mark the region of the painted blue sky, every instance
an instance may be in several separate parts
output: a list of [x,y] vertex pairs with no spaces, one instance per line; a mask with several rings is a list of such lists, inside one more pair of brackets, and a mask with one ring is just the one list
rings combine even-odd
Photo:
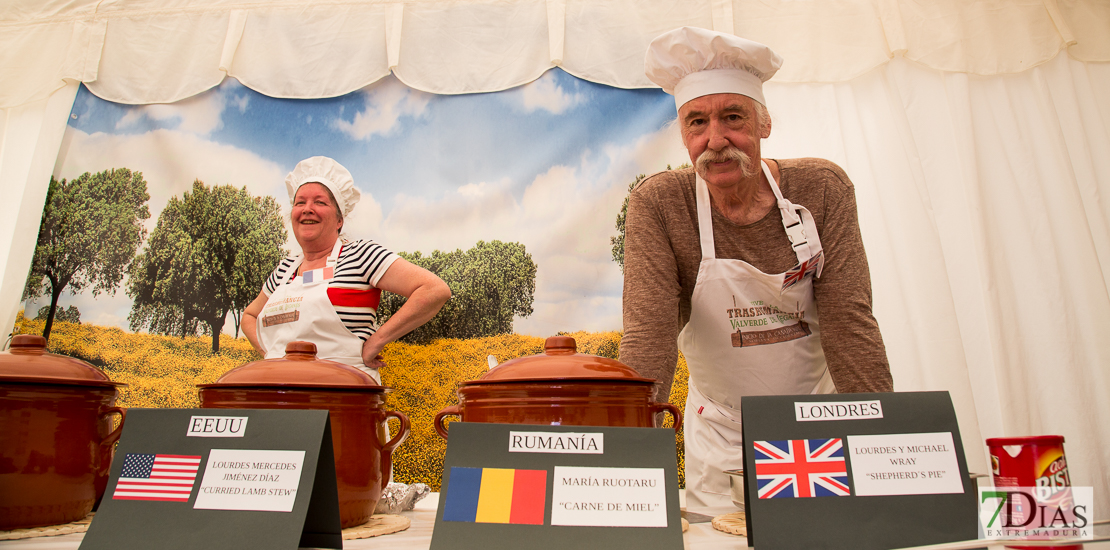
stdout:
[[[370,238],[398,252],[467,249],[480,239],[523,242],[539,267],[533,315],[515,322],[516,333],[547,336],[563,330],[620,330],[621,273],[609,253],[615,218],[629,182],[639,173],[652,173],[687,160],[676,134],[662,126],[676,115],[672,97],[658,90],[624,90],[588,82],[554,69],[530,84],[498,93],[440,96],[409,89],[391,76],[354,93],[331,99],[293,100],[265,97],[228,78],[219,87],[175,104],[131,106],[102,101],[83,88],[78,94],[54,174],[59,178],[73,178],[84,172],[124,167],[143,172],[151,194],[151,230],[169,197],[181,195],[196,178],[208,184],[245,185],[253,194],[273,194],[288,210],[284,177],[300,159],[316,155],[332,156],[350,169],[364,197],[349,218],[345,233],[351,238]],[[125,327],[131,303],[121,288],[114,296],[63,296],[61,305],[78,305],[84,322]],[[41,299],[27,308],[30,314],[45,302]]]

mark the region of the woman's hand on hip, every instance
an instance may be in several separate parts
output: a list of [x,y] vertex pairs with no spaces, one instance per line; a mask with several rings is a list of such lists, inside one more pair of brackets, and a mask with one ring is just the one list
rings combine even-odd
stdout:
[[377,343],[377,339],[373,335],[364,342],[362,348],[362,357],[364,366],[377,370],[384,366],[384,360],[380,353],[384,345]]

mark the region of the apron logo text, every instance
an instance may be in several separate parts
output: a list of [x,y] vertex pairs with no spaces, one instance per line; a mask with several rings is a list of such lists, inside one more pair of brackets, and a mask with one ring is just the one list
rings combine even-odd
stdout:
[[799,321],[798,323],[790,326],[762,331],[736,332],[731,334],[732,347],[745,347],[780,343],[803,338],[812,334],[809,325],[804,321]]
[[784,324],[791,321],[804,319],[804,311],[786,312],[774,306],[761,306],[757,307],[735,308],[725,309],[733,331],[746,327],[766,326],[770,324]]
[[298,311],[293,311],[274,315],[266,316],[262,318],[263,327],[268,327],[298,321],[300,316]]

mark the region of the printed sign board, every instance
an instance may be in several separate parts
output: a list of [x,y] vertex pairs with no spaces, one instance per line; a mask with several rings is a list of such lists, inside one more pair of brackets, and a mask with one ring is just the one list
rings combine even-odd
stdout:
[[333,452],[328,410],[309,410],[129,409],[115,457],[106,493],[79,548],[83,550],[130,548],[186,549],[253,549],[342,548]]
[[969,477],[952,401],[947,392],[908,392],[898,393],[744,397],[741,405],[745,453],[745,507],[747,514],[748,544],[761,549],[839,547],[863,549],[897,548],[977,539],[976,486]]
[[431,543],[431,550],[462,549],[606,549],[616,548],[675,549],[683,548],[678,492],[675,434],[672,429],[565,426],[535,426],[457,422],[450,425],[440,502]]

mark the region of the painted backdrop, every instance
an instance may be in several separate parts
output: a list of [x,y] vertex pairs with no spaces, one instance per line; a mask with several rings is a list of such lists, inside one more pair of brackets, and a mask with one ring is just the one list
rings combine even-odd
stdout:
[[[83,87],[76,98],[52,180],[18,333],[50,333],[50,350],[90,361],[127,386],[120,394],[123,406],[197,407],[196,384],[210,383],[231,368],[259,358],[238,331],[238,311],[257,295],[262,281],[280,257],[298,248],[290,228],[285,176],[303,157],[333,156],[351,171],[363,198],[345,222],[345,237],[374,240],[414,261],[443,258],[473,266],[462,279],[448,279],[459,305],[452,315],[492,316],[496,307],[480,301],[500,294],[496,281],[511,264],[518,298],[507,318],[483,323],[484,331],[441,340],[396,343],[386,347],[382,383],[393,388],[386,406],[410,416],[413,432],[393,457],[395,480],[428,483],[438,490],[444,447],[431,422],[439,409],[456,402],[457,383],[482,376],[492,355],[498,362],[542,352],[543,338],[560,333],[574,334],[581,352],[617,358],[621,324],[622,275],[613,250],[617,219],[631,184],[641,177],[688,161],[676,131],[665,124],[676,116],[672,97],[658,90],[624,90],[586,82],[554,69],[528,85],[498,93],[440,96],[414,91],[390,77],[357,92],[332,99],[290,100],[265,97],[228,78],[220,87],[176,104],[133,106],[102,101]],[[671,400],[681,407],[686,397],[682,362]],[[185,303],[215,311],[217,322],[200,322]],[[58,294],[53,320],[48,321],[51,297]],[[397,301],[385,295],[382,309]]]
[[[346,236],[372,239],[399,253],[465,250],[484,240],[522,243],[537,267],[532,315],[514,319],[515,333],[543,336],[571,330],[604,331],[621,329],[621,271],[612,258],[610,238],[617,234],[614,223],[629,185],[638,174],[649,174],[687,161],[676,135],[660,127],[676,115],[672,98],[658,90],[624,90],[586,82],[554,69],[528,85],[497,93],[441,97],[409,89],[390,76],[356,93],[330,99],[290,100],[265,97],[229,79],[217,88],[176,104],[133,106],[102,101],[83,88],[77,97],[54,174],[57,180],[78,178],[82,174],[122,168],[141,173],[149,191],[149,217],[143,222],[150,235],[168,201],[189,191],[194,181],[245,188],[253,196],[274,196],[288,227],[289,202],[282,181],[298,160],[315,155],[332,156],[351,170],[363,198],[346,223]],[[82,322],[127,329],[132,304],[123,281],[115,293],[63,290],[59,309],[76,307]],[[25,303],[25,316],[32,317],[49,301],[47,296]],[[291,231],[284,249],[296,250]],[[234,333],[230,315],[223,331]]]

